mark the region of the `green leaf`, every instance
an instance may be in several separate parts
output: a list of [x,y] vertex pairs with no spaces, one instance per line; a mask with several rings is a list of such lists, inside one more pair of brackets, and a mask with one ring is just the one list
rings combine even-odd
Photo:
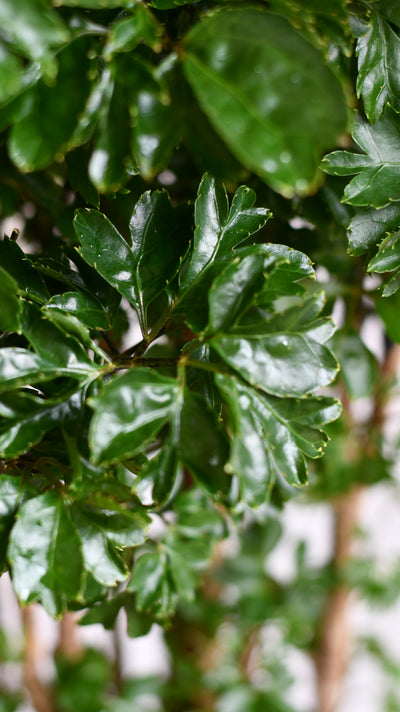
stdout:
[[136,262],[128,244],[107,217],[100,212],[92,209],[85,209],[76,211],[74,222],[74,227],[81,244],[79,252],[85,261],[97,270],[102,277],[133,305],[137,305],[137,297],[134,280]]
[[2,474],[0,477],[0,571],[2,572],[6,565],[6,551],[8,544],[8,537],[20,502],[23,501],[26,494],[26,490],[21,478],[14,475],[8,475]]
[[400,174],[400,132],[397,115],[388,107],[381,118],[372,126],[358,118],[356,122],[353,135],[354,140],[364,152],[359,154],[343,151],[335,151],[324,158],[321,165],[326,172],[335,175],[350,175],[357,174],[346,187],[343,196],[343,201],[353,205],[381,208],[400,200],[399,178]]
[[392,235],[390,235],[381,242],[379,246],[376,254],[369,262],[367,268],[368,272],[386,273],[400,268],[400,230]]
[[233,249],[264,226],[271,214],[267,208],[254,208],[255,198],[255,192],[243,185],[236,191],[230,207],[225,189],[209,175],[205,173],[200,184],[195,205],[195,229],[193,247],[187,270],[181,285],[181,294],[189,290],[203,273],[217,258],[230,256]]
[[[123,81],[117,81],[117,76],[130,76],[133,67],[126,68],[115,61],[110,68],[105,70],[101,82],[102,91],[101,100],[94,115],[97,126],[93,150],[88,167],[88,176],[95,187],[100,193],[109,192],[115,193],[125,182],[127,177],[127,168],[130,164],[129,147],[129,140],[130,136],[128,106],[126,98],[127,88]],[[88,107],[93,107],[92,96]],[[82,123],[85,127],[86,120]]]
[[145,192],[135,206],[129,224],[132,241],[131,248],[108,219],[96,210],[77,210],[74,222],[75,230],[81,242],[80,255],[92,266],[136,308],[143,331],[147,331],[147,308],[150,302],[166,289],[179,270],[188,242],[187,210],[173,207],[166,191]]
[[0,266],[0,331],[13,331],[21,333],[21,323],[20,319],[21,307],[21,303],[19,297],[19,292],[17,283],[11,275]]
[[111,326],[109,317],[99,301],[93,296],[76,292],[65,292],[64,294],[53,296],[46,305],[46,311],[53,310],[63,314],[74,316],[78,319],[90,329],[97,329],[108,330]]
[[24,302],[21,318],[22,331],[38,355],[47,361],[62,369],[71,369],[71,376],[74,371],[83,370],[86,374],[96,367],[90,359],[87,353],[81,344],[74,338],[64,333],[48,320],[36,305]]
[[137,4],[131,8],[131,15],[120,18],[115,22],[110,29],[104,51],[104,57],[108,61],[115,52],[131,52],[136,48],[139,43],[143,43],[155,51],[159,51],[161,47],[162,28],[157,21],[154,16],[145,5]]
[[121,376],[112,379],[98,396],[91,399],[90,404],[96,412],[91,423],[89,439],[92,453],[96,462],[118,462],[133,456],[141,451],[157,434],[173,413],[178,392],[177,380],[163,376],[157,372],[146,368],[135,368]]
[[56,491],[49,491],[27,501],[19,510],[17,520],[11,532],[8,550],[8,557],[11,564],[14,587],[22,603],[29,603],[40,598],[43,604],[52,615],[59,614],[63,611],[67,598],[77,598],[81,587],[82,571],[82,560],[80,543],[76,529],[72,523],[70,513],[61,496]]
[[230,484],[230,480],[225,471],[224,467],[229,455],[229,447],[225,433],[218,422],[215,412],[208,408],[203,398],[192,392],[186,390],[180,416],[180,421],[178,451],[180,458],[196,479],[200,485],[213,494],[227,494]]
[[42,79],[29,92],[29,105],[22,118],[12,126],[8,141],[8,148],[11,159],[21,171],[28,172],[45,168],[57,158],[62,157],[68,150],[78,116],[83,109],[91,86],[88,78],[89,62],[87,55],[92,41],[83,35],[67,45],[58,55],[59,68],[54,86],[50,86]]
[[9,459],[17,457],[27,451],[41,440],[45,433],[76,418],[80,413],[83,405],[81,392],[74,393],[69,398],[62,400],[44,400],[28,393],[16,393],[12,392],[0,395],[0,456]]
[[0,105],[5,104],[13,97],[19,94],[23,88],[25,83],[24,81],[23,64],[20,58],[10,52],[4,44],[0,41]]
[[253,301],[255,291],[260,288],[264,281],[264,273],[268,264],[268,258],[256,252],[248,255],[241,259],[237,257],[228,265],[214,281],[208,294],[209,306],[209,322],[206,330],[211,334],[225,330],[234,323]]
[[358,57],[357,96],[362,96],[365,112],[369,120],[372,124],[378,120],[388,103],[395,111],[400,112],[400,39],[387,22],[372,11],[367,32],[358,39],[356,52]]
[[7,38],[27,57],[33,59],[40,59],[49,49],[63,44],[69,40],[70,35],[60,16],[51,9],[50,3],[45,0],[0,0],[0,23]]
[[203,19],[188,33],[185,43],[184,70],[204,112],[235,156],[248,168],[256,173],[276,190],[289,197],[297,193],[308,193],[319,179],[317,171],[321,153],[333,144],[346,127],[346,109],[341,87],[318,52],[282,17],[252,7],[227,8]]
[[384,299],[378,297],[375,301],[375,308],[377,313],[383,322],[387,336],[395,343],[400,343],[400,321],[398,317],[400,305],[400,292],[397,291],[395,294]]
[[55,6],[61,6],[80,7],[88,9],[99,10],[111,9],[115,8],[128,7],[132,4],[132,0],[55,0],[54,3]]
[[167,167],[172,154],[181,141],[184,132],[185,122],[184,107],[181,103],[181,79],[175,66],[176,62],[171,62],[171,58],[167,57],[166,61],[158,67],[156,72],[152,72],[151,67],[146,65],[138,66],[136,81],[137,85],[134,98],[130,106],[130,112],[133,126],[132,141],[132,155],[134,156],[141,174],[146,180],[150,180]]
[[332,349],[333,348],[341,366],[341,376],[343,377],[348,395],[354,399],[373,395],[373,389],[377,379],[378,373],[376,359],[362,341],[359,335],[355,332],[341,331],[334,336]]
[[315,319],[321,308],[321,295],[316,294],[306,301],[302,306],[289,309],[274,317],[269,321],[259,318],[253,323],[239,325],[226,334],[216,335],[209,342],[222,358],[227,363],[252,385],[260,388],[270,394],[280,396],[303,396],[322,386],[327,385],[334,379],[338,371],[338,364],[329,349],[322,344],[332,335],[334,328],[330,319]]
[[273,485],[278,475],[284,477],[289,484],[298,486],[307,480],[307,468],[304,456],[320,457],[328,438],[319,430],[320,426],[338,417],[340,413],[340,404],[328,398],[300,400],[271,398],[231,377],[217,374],[216,381],[229,407],[229,416],[233,437],[231,453],[227,469],[239,477],[241,498],[252,506],[257,506],[268,500]]
[[25,295],[34,301],[42,303],[48,300],[50,296],[46,287],[40,274],[34,267],[30,259],[22,250],[15,241],[5,237],[0,243],[0,262],[3,269],[7,271],[17,284],[21,294]]
[[352,255],[357,256],[369,250],[374,247],[384,238],[390,233],[396,230],[400,227],[400,206],[396,204],[391,204],[379,210],[368,208],[360,209],[351,221],[349,225],[349,249]]
[[89,364],[82,365],[78,363],[74,363],[74,359],[67,365],[57,364],[25,349],[21,348],[5,347],[0,350],[0,391],[3,392],[15,389],[20,386],[30,385],[55,379],[61,376],[67,376],[81,380],[85,380],[93,374],[94,366]]
[[174,611],[174,604],[167,566],[167,560],[165,554],[161,552],[159,553],[148,553],[141,555],[134,567],[132,577],[127,589],[136,592],[137,610],[149,611],[153,611],[156,616],[162,618],[168,617]]
[[373,0],[373,6],[374,10],[385,17],[386,19],[400,27],[400,9],[398,5],[391,0]]
[[108,537],[102,521],[98,521],[96,517],[96,513],[89,509],[75,503],[71,509],[72,518],[80,537],[80,542],[82,550],[83,564],[86,571],[93,575],[94,579],[105,586],[113,586],[117,583],[126,579],[128,574],[126,567],[117,549]]

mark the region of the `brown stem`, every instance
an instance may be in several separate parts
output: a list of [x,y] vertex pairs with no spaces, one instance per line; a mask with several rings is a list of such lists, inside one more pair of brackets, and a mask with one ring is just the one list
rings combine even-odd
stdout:
[[[317,688],[319,703],[319,712],[335,712],[340,697],[344,675],[347,667],[350,650],[350,637],[348,620],[349,600],[351,589],[343,584],[338,584],[331,593],[328,600],[321,628],[321,635],[316,663],[317,677]],[[338,499],[332,504],[335,516],[335,546],[334,563],[336,571],[340,571],[351,556],[351,546],[357,519],[360,497],[362,489],[358,487]]]
[[57,652],[61,654],[64,657],[70,660],[75,660],[80,658],[83,653],[83,649],[77,635],[77,615],[71,612],[66,612],[59,624],[59,638],[57,648]]
[[25,652],[23,668],[23,672],[25,687],[29,694],[31,701],[37,712],[57,712],[49,690],[38,677],[36,664],[38,655],[38,647],[33,615],[32,606],[22,608],[22,616],[25,632]]

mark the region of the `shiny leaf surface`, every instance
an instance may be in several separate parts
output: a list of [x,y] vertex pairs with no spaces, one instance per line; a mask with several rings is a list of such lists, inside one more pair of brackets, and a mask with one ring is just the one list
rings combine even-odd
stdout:
[[[193,28],[186,38],[184,64],[186,75],[201,106],[218,132],[237,158],[247,167],[259,175],[276,190],[289,197],[297,192],[305,194],[316,181],[319,158],[323,150],[331,146],[346,126],[346,111],[341,87],[316,50],[296,32],[284,18],[252,7],[224,9],[204,19]],[[294,113],[291,108],[295,105],[300,109]]]

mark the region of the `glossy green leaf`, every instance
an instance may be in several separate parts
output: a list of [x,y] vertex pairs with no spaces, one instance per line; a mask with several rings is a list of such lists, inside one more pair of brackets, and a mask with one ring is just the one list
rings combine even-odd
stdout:
[[250,7],[224,9],[202,20],[188,34],[185,43],[184,67],[186,75],[201,106],[218,132],[237,158],[247,167],[259,175],[276,190],[289,197],[297,192],[306,194],[318,180],[318,164],[322,152],[334,144],[346,125],[346,109],[341,87],[324,62],[321,56],[283,17]]
[[208,294],[209,306],[209,320],[207,331],[214,333],[225,330],[235,322],[241,314],[253,301],[255,292],[260,289],[264,281],[264,273],[268,264],[268,258],[256,252],[247,256],[242,259],[236,258],[228,265],[214,281]]
[[0,266],[0,331],[15,331],[20,333],[21,329],[20,315],[21,311],[21,305],[18,293],[18,286],[13,277]]
[[343,201],[356,206],[370,206],[376,208],[381,208],[400,200],[399,178],[400,174],[400,132],[397,115],[388,107],[381,118],[372,126],[360,119],[356,121],[353,136],[355,141],[363,152],[358,154],[345,151],[335,151],[324,158],[321,165],[326,172],[335,175],[350,175],[357,174],[346,187],[343,196]]
[[341,374],[346,385],[346,390],[350,397],[355,399],[372,395],[378,374],[376,359],[362,341],[359,335],[355,332],[340,332],[334,336],[333,344],[333,348],[341,366]]
[[145,192],[136,204],[130,219],[129,227],[132,241],[132,252],[137,265],[136,272],[137,288],[143,308],[169,286],[182,264],[182,258],[185,253],[189,242],[190,228],[188,222],[188,212],[183,208],[173,208],[168,195],[166,191]]
[[40,303],[47,301],[50,296],[46,287],[40,274],[34,267],[31,261],[15,241],[5,237],[0,243],[0,264],[17,283],[20,293],[29,298]]
[[110,319],[100,303],[95,297],[77,292],[66,292],[63,294],[52,297],[46,305],[46,310],[54,310],[60,313],[74,316],[91,329],[101,329],[106,330],[110,328]]
[[384,16],[386,19],[400,27],[400,9],[398,5],[391,0],[373,0],[373,7],[376,12]]
[[195,229],[192,254],[180,289],[184,294],[195,282],[211,263],[219,257],[230,255],[232,249],[263,227],[272,213],[266,208],[254,208],[256,194],[250,189],[242,185],[236,192],[229,207],[226,190],[209,175],[205,173],[200,184],[195,205]]
[[369,262],[367,268],[369,272],[387,273],[400,268],[400,230],[392,235],[390,235],[381,242],[379,246],[376,254]]
[[132,155],[134,156],[141,174],[146,180],[150,180],[167,167],[174,150],[180,144],[184,131],[186,119],[181,101],[180,78],[174,62],[168,57],[166,61],[158,67],[156,73],[146,66],[138,67],[137,85],[134,98],[130,106],[130,111],[133,128],[132,137]]
[[369,25],[364,35],[359,38],[357,44],[358,67],[357,84],[357,96],[362,96],[365,112],[371,124],[378,120],[388,103],[395,111],[400,112],[400,39],[387,22],[378,15],[372,11]]
[[[22,603],[28,603],[40,599],[52,615],[62,613],[67,598],[76,598],[81,588],[82,568],[81,548],[77,532],[71,520],[70,513],[61,496],[56,491],[49,491],[27,501],[19,510],[17,520],[11,532],[8,550],[8,557],[12,566],[13,584]],[[72,550],[75,556],[70,556]]]
[[180,415],[180,422],[178,451],[181,459],[196,479],[200,485],[213,494],[227,494],[230,484],[230,479],[226,473],[224,467],[229,455],[229,448],[225,433],[218,422],[215,412],[207,407],[204,399],[190,391],[186,391]]
[[362,254],[375,246],[390,233],[396,230],[400,227],[400,206],[396,204],[391,204],[379,210],[370,208],[360,209],[351,221],[349,225],[349,249],[352,255],[356,256]]
[[237,371],[252,385],[260,388],[270,394],[280,396],[303,396],[322,386],[329,384],[337,376],[338,366],[333,354],[322,343],[332,336],[334,329],[331,320],[315,318],[323,305],[318,293],[299,307],[293,307],[272,318],[269,322],[259,318],[253,323],[239,325],[226,334],[217,335],[211,339],[211,344],[227,364]]
[[73,521],[79,534],[84,567],[97,581],[105,586],[113,586],[117,583],[126,579],[128,574],[123,560],[115,546],[109,539],[105,530],[101,522],[96,521],[96,513],[90,510],[75,504],[72,508],[71,512]]
[[75,128],[78,116],[83,109],[91,86],[87,75],[89,68],[88,52],[90,48],[90,42],[87,37],[83,36],[68,44],[58,55],[59,68],[54,86],[50,86],[43,80],[39,81],[36,86],[29,90],[29,107],[19,121],[12,126],[8,141],[8,148],[11,159],[19,169],[26,172],[43,169],[52,163],[55,159],[63,156],[69,148],[72,135]]
[[[97,125],[94,143],[94,148],[88,166],[88,176],[95,187],[100,193],[109,192],[115,192],[125,183],[127,176],[127,168],[130,162],[129,153],[129,140],[130,134],[128,108],[126,99],[127,87],[123,81],[116,81],[119,73],[123,76],[130,75],[128,66],[128,71],[114,61],[111,71],[105,69],[104,76],[108,77],[96,113]],[[88,103],[92,106],[92,99]]]
[[177,380],[165,377],[153,370],[141,368],[135,368],[121,376],[112,379],[97,397],[91,399],[90,404],[95,411],[90,430],[90,446],[95,462],[115,462],[124,460],[142,451],[146,445],[154,438],[173,413],[178,392]]
[[87,373],[96,367],[91,360],[83,346],[74,338],[64,333],[48,320],[44,316],[40,309],[35,304],[24,303],[21,319],[22,331],[38,355],[47,361],[52,363],[61,369],[71,369],[71,373],[79,370]]
[[240,483],[241,497],[252,506],[260,505],[268,499],[277,475],[283,476],[290,485],[300,485],[307,480],[307,468],[304,456],[315,457],[321,456],[327,440],[326,436],[319,430],[320,426],[338,417],[340,413],[340,405],[331,399],[326,398],[299,400],[271,398],[231,377],[218,374],[215,379],[229,407],[229,415],[233,437],[231,455],[227,467],[231,473],[237,475]]
[[98,211],[89,209],[76,211],[74,222],[75,231],[81,243],[80,254],[86,262],[97,270],[99,274],[133,305],[137,305],[137,294],[135,288],[134,278],[136,263],[128,244],[107,217]]
[[134,567],[132,576],[128,589],[136,592],[137,610],[149,611],[153,611],[156,616],[162,618],[168,617],[174,611],[174,602],[172,596],[172,590],[168,575],[167,560],[164,552],[158,553],[148,553],[141,555]]
[[154,16],[145,5],[138,3],[133,6],[129,15],[117,20],[112,26],[108,35],[107,42],[105,46],[104,56],[107,61],[116,52],[132,52],[139,43],[143,43],[153,49],[153,51],[159,51],[161,47],[162,27],[158,23]]
[[30,385],[55,379],[61,376],[66,376],[79,379],[86,379],[92,373],[93,366],[76,364],[71,358],[70,364],[64,365],[56,365],[53,361],[43,358],[37,354],[22,348],[5,347],[0,350],[0,392],[8,391],[24,385]]
[[170,442],[168,438],[160,451],[155,457],[150,460],[148,465],[142,473],[142,477],[153,484],[152,495],[153,500],[159,504],[165,503],[171,494],[176,481],[179,465],[179,460],[175,444],[172,437]]
[[51,401],[46,401],[28,393],[12,393],[0,395],[0,457],[11,459],[25,453],[34,445],[40,441],[45,433],[76,418],[82,409],[82,392],[77,392],[65,400]]
[[0,0],[0,23],[7,38],[12,41],[25,56],[34,59],[39,59],[51,48],[63,45],[70,37],[69,31],[58,14],[51,9],[51,4],[46,0]]

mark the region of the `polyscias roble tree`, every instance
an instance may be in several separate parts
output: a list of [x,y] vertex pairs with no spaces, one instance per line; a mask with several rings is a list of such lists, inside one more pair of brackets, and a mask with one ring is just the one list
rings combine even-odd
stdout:
[[[69,621],[68,612],[85,611],[79,622],[113,628],[121,608],[126,611],[128,634],[144,636],[155,621],[163,624],[172,660],[169,681],[124,681],[99,652],[70,650],[61,634],[55,682],[49,691],[32,672],[25,681],[38,711],[148,709],[140,696],[150,689],[162,710],[257,712],[294,710],[287,695],[291,680],[284,662],[286,648],[299,649],[315,665],[320,712],[333,712],[347,657],[345,615],[352,586],[369,599],[389,604],[397,596],[398,570],[379,583],[368,559],[351,560],[360,489],[391,478],[390,458],[382,449],[385,403],[395,371],[400,275],[399,141],[400,135],[400,10],[388,0],[354,1],[273,0],[261,3],[99,0],[0,0],[0,195],[2,218],[11,216],[23,226],[0,241],[0,561],[22,606],[38,601],[50,615]],[[332,558],[321,568],[310,567],[304,543],[298,543],[295,578],[285,583],[264,567],[282,534],[281,514],[288,499],[298,497],[331,505],[337,522]],[[360,336],[371,313],[379,315],[387,339],[380,364]],[[393,674],[394,666],[376,640],[359,643]],[[280,633],[272,650],[263,643],[269,624]],[[352,404],[369,397],[368,415],[358,418]],[[19,701],[4,687],[4,709],[17,709]],[[388,686],[387,710],[399,709],[400,702]],[[338,329],[331,312],[339,303],[343,314]],[[371,291],[366,274],[379,275]],[[29,607],[23,612],[29,634]],[[27,644],[26,670],[32,662]]]

